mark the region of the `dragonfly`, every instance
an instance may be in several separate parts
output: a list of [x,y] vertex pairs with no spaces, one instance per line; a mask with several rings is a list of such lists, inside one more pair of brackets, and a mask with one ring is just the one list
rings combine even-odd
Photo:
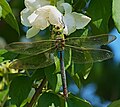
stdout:
[[[55,63],[55,61],[54,56],[55,56],[59,57],[60,65],[60,69],[62,81],[63,89],[63,94],[65,98],[68,98],[68,92],[67,87],[66,76],[64,60],[65,52],[69,50],[71,50],[71,61],[78,64],[83,64],[87,63],[100,62],[109,59],[113,57],[113,53],[109,51],[104,49],[100,49],[101,45],[106,45],[110,43],[116,39],[117,38],[113,35],[103,34],[94,36],[90,36],[86,37],[85,36],[79,37],[72,37],[68,38],[64,36],[63,32],[63,28],[58,26],[54,26],[52,31],[52,35],[51,37],[52,39],[36,41],[32,42],[14,42],[12,43],[7,45],[6,48],[8,51],[15,52],[15,53],[27,55],[26,57],[20,58],[16,60],[15,60],[10,64],[10,68],[19,69],[34,69],[43,68],[51,65]],[[87,58],[85,54],[86,53],[90,55],[90,58]]]

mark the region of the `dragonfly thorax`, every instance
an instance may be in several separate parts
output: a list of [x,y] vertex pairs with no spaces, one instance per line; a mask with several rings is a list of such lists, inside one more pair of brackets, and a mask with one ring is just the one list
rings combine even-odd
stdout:
[[58,51],[60,51],[64,50],[65,40],[61,38],[57,38],[56,40],[56,44],[55,45]]

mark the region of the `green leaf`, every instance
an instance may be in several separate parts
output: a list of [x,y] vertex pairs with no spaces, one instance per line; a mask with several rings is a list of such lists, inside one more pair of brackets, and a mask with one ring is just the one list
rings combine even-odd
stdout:
[[[80,76],[80,75],[83,75],[83,77],[84,79],[87,79],[88,76],[92,68],[93,65],[93,63],[87,63],[87,64],[75,64],[75,63],[72,63],[68,70],[67,70],[73,79],[75,79],[76,78],[77,79],[77,81],[75,81],[76,84],[79,87],[79,85],[81,85],[80,81],[80,82],[78,77],[77,78],[76,77],[75,78],[73,78],[75,75],[79,75]],[[80,84],[78,85],[78,84]]]
[[21,107],[25,107],[26,104],[31,101],[31,98],[28,98],[24,100],[20,106]]
[[55,6],[57,4],[57,0],[50,0],[50,4]]
[[120,105],[120,100],[117,100],[113,102],[107,107],[119,107]]
[[2,102],[7,95],[9,90],[8,91],[8,87],[6,90],[0,91],[0,102]]
[[[77,74],[80,76],[82,74],[84,78],[84,79],[88,79],[87,78],[90,72],[93,65],[92,60],[93,60],[91,54],[87,51],[85,52],[83,53],[85,54],[83,54],[86,59],[91,60],[91,63],[83,64],[79,64],[72,62],[70,67],[69,67],[67,71],[68,71],[71,76],[72,77]],[[81,58],[81,60],[82,60],[82,59]],[[78,85],[78,84],[77,83],[77,85]]]
[[4,49],[0,49],[0,56],[7,52],[8,51]]
[[[84,65],[84,70],[82,72],[84,79],[88,79],[87,78],[92,68],[93,64],[92,61],[91,63],[85,64]],[[85,53],[84,51],[84,56],[88,59],[92,60],[91,54],[90,53],[86,51]]]
[[60,72],[60,62],[58,57],[56,56],[54,56],[55,63],[56,71],[55,69],[56,74],[58,72]]
[[58,92],[59,91],[61,86],[62,86],[61,74],[59,73],[55,73],[55,67],[53,64],[52,66],[45,68],[44,67],[46,77],[52,89],[56,92]]
[[72,3],[73,7],[74,10],[72,11],[77,11],[81,12],[81,10],[85,7],[86,3],[86,0],[73,0],[73,5]]
[[16,104],[17,106],[18,107],[21,105],[21,104],[28,96],[32,86],[32,82],[29,77],[23,76],[19,76],[15,78],[14,78],[10,85],[10,89],[9,92],[11,99],[12,104]]
[[87,63],[89,64],[85,64],[82,72],[84,79],[87,79],[93,66],[93,63]]
[[81,83],[79,75],[77,73],[73,76],[72,77],[73,79],[78,88],[82,87],[81,86]]
[[0,62],[2,62],[4,58],[4,57],[1,56],[2,55],[8,51],[4,49],[2,49],[0,50]]
[[46,92],[44,93],[40,96],[40,97],[38,101],[38,106],[36,107],[62,107],[61,104],[61,102],[59,96],[58,96],[55,94],[51,92]]
[[2,55],[5,59],[10,60],[16,59],[18,55],[18,54],[8,51],[9,52],[4,53],[4,55]]
[[95,34],[108,33],[108,22],[112,12],[111,13],[112,9],[111,11],[112,7],[112,0],[104,0],[104,2],[100,0],[91,0],[88,8],[88,12],[87,10],[89,16],[90,16],[92,20],[91,19],[91,23],[92,33]]
[[15,105],[11,105],[8,107],[18,107]]
[[2,7],[0,5],[0,19],[2,15]]
[[0,0],[0,4],[2,8],[2,16],[5,21],[14,29],[18,32],[19,35],[19,29],[17,21],[13,13],[12,12],[12,11],[9,5],[6,0]]
[[69,94],[69,96],[67,100],[68,106],[69,107],[92,107],[90,103],[85,100],[82,99],[72,95],[73,94]]
[[[81,64],[83,65],[76,64],[75,68],[76,66],[77,68],[76,69],[80,68],[79,69],[79,71],[75,73],[77,73],[78,74],[82,72],[84,80],[85,78],[86,80],[92,68],[93,64],[92,62],[91,63]],[[87,59],[91,60],[91,62],[93,60],[90,53],[86,51],[85,53],[84,51],[84,57]]]
[[5,57],[0,57],[0,62],[2,62],[4,58]]
[[40,80],[44,78],[45,76],[44,69],[38,69],[34,71],[33,72],[33,73],[31,77],[32,82],[33,81],[36,80]]
[[120,0],[113,0],[112,5],[112,16],[116,26],[119,32],[120,32],[120,20],[119,22],[120,15],[120,11],[119,13],[120,8],[119,3],[120,5]]
[[71,62],[71,49],[65,49],[64,52],[64,57],[65,69],[66,69],[70,66]]

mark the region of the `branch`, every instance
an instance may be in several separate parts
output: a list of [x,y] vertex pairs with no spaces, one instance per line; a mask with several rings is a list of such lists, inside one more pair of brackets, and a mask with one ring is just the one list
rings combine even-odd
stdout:
[[42,92],[42,90],[46,82],[46,78],[44,78],[40,85],[36,90],[35,93],[32,98],[30,102],[30,103],[27,104],[27,107],[32,107],[34,103],[35,103],[38,97]]

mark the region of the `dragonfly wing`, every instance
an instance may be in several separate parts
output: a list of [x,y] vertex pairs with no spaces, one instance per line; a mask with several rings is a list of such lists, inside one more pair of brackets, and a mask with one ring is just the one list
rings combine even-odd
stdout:
[[67,38],[65,42],[67,44],[65,45],[70,45],[78,47],[91,48],[97,48],[101,46],[101,45],[105,45],[111,42],[117,38],[113,35],[103,34],[101,35],[99,35],[86,37],[82,36],[84,37],[75,37]]
[[40,40],[42,41],[30,42],[14,42],[6,46],[6,49],[9,51],[21,54],[32,55],[37,54],[41,52],[41,53],[47,50],[48,50],[54,46],[56,45],[54,45],[55,41],[56,40]]
[[99,62],[109,59],[113,57],[113,53],[107,50],[103,49],[98,49],[86,48],[88,49],[84,48],[75,48],[71,47],[73,48],[67,47],[65,47],[71,49],[71,55],[72,53],[71,60],[75,63],[82,64],[86,63]]
[[15,69],[34,69],[43,68],[53,64],[54,62],[54,53],[52,53],[51,49],[47,51],[46,52],[35,55],[30,56],[18,59],[12,62],[9,67]]

